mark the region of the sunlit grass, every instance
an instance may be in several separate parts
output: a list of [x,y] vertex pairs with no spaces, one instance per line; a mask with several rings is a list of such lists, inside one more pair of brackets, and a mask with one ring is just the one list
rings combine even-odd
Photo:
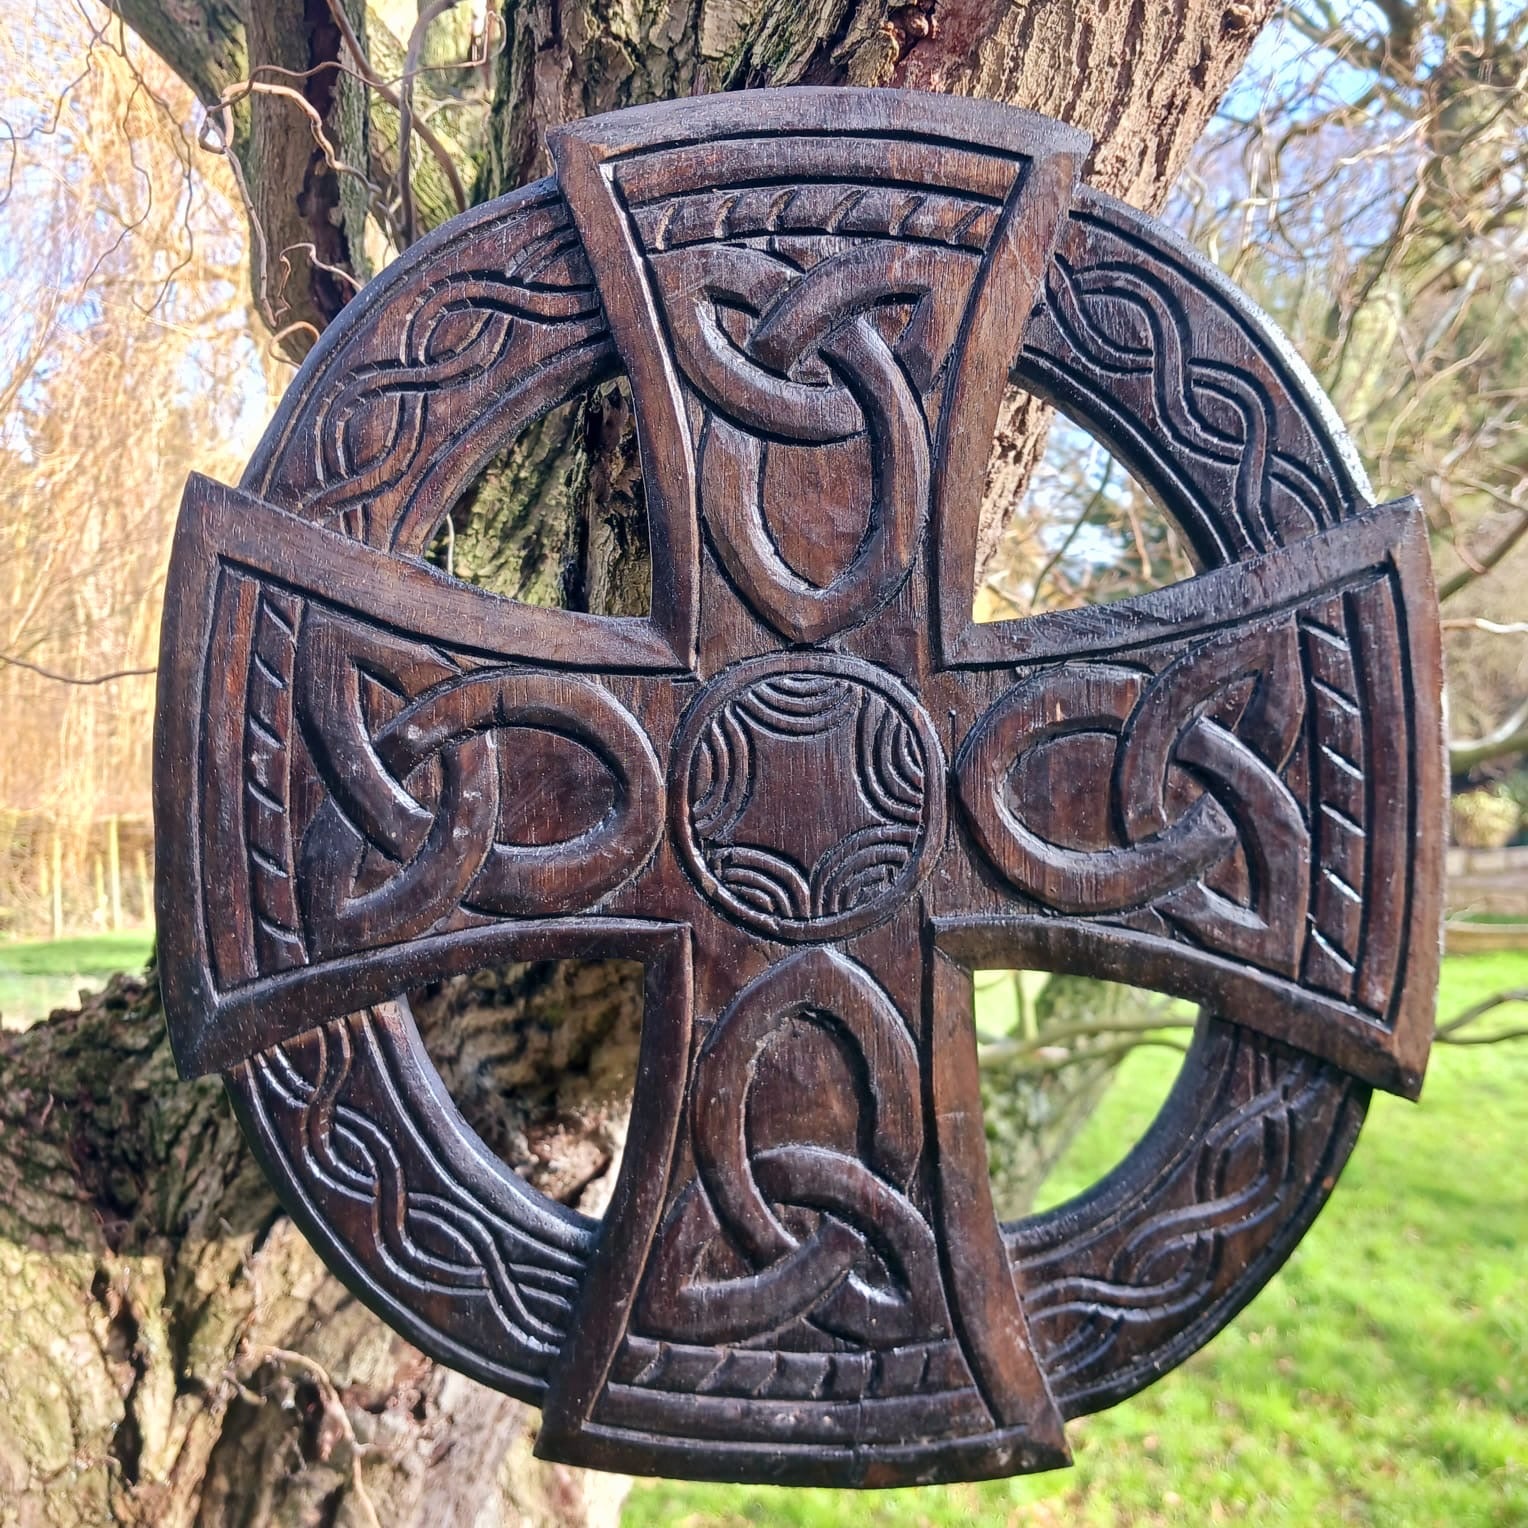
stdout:
[[7,1029],[25,1028],[58,1008],[77,1005],[80,989],[99,989],[113,972],[141,970],[147,960],[152,943],[152,930],[140,930],[132,932],[33,942],[0,943],[0,1022]]

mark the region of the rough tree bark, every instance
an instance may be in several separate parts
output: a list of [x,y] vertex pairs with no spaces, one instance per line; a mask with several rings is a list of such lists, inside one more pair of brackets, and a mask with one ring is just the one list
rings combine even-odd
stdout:
[[[296,1235],[252,1165],[216,1083],[176,1081],[151,979],[117,978],[104,995],[0,1044],[0,1502],[0,1523],[480,1525],[613,1520],[620,1486],[528,1460],[533,1414],[425,1360],[353,1302]],[[1092,181],[1147,207],[1159,203],[1276,0],[923,0],[888,10],[883,0],[679,0],[671,5],[511,0],[485,142],[459,176],[481,200],[544,172],[543,132],[571,118],[639,101],[718,89],[799,82],[899,85],[988,95],[1055,114],[1096,135]],[[538,967],[479,974],[421,998],[421,1027],[451,1089],[492,1145],[551,1192],[596,1211],[620,1148],[638,1014],[629,971]],[[641,502],[625,402],[617,388],[565,412],[461,509],[456,565],[504,591],[619,610],[644,600]],[[337,7],[380,58],[402,56],[383,22],[340,0],[114,0],[120,13],[210,105],[238,96],[246,78],[294,81],[345,161],[379,181],[397,147],[397,114],[374,92],[368,106],[325,65],[342,56]],[[353,199],[317,151],[304,108],[278,94],[233,106],[235,150],[264,236],[268,269],[288,260],[276,325],[322,327],[368,270]],[[1045,433],[1039,411],[1015,400],[993,468],[991,532],[1014,501]],[[420,196],[420,226],[451,210],[446,196]]]

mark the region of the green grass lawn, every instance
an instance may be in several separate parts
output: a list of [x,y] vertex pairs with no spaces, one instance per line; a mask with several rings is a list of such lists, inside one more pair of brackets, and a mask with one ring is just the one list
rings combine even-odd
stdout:
[[[1420,1105],[1379,1095],[1333,1199],[1281,1273],[1211,1345],[1144,1394],[1068,1428],[1077,1463],[1070,1472],[973,1486],[865,1493],[640,1482],[622,1516],[628,1528],[754,1524],[954,1525],[965,1524],[1101,1525],[1250,1523],[1318,1528],[1336,1524],[1524,1527],[1528,1513],[1528,1040],[1491,1047],[1444,1047],[1435,1055]],[[1140,1135],[1165,1095],[1179,1059],[1166,1051],[1136,1051],[1048,1187],[1047,1200],[1070,1196],[1108,1170]],[[1440,1010],[1445,1017],[1502,988],[1528,983],[1528,953],[1500,953],[1446,960]],[[1528,1014],[1521,1004],[1501,1017],[1519,1028]]]
[[0,943],[0,1024],[9,1029],[25,1028],[58,1008],[76,1006],[80,989],[99,989],[113,972],[140,970],[148,958],[153,936],[151,929],[131,932],[36,942]]

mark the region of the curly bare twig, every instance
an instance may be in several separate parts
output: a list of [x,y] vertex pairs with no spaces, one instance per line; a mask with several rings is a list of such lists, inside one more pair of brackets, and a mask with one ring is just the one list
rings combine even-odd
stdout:
[[[401,124],[405,111],[404,100],[395,86],[414,78],[408,70],[394,81],[385,81],[376,73],[339,0],[327,0],[329,11],[354,61],[354,75],[400,113],[400,140],[402,136]],[[464,212],[469,204],[468,196],[450,152],[425,121],[419,120],[413,123],[421,138],[441,166],[451,188],[458,212]],[[406,146],[400,141],[400,177],[406,179],[407,155],[401,151]]]
[[1483,617],[1446,618],[1439,623],[1444,630],[1475,630],[1494,635],[1528,635],[1528,622],[1499,623]]
[[1438,590],[1439,601],[1445,601],[1499,565],[1507,555],[1528,533],[1528,508],[1519,508],[1517,519],[1487,552],[1470,559],[1465,568],[1443,581]]
[[358,1438],[334,1381],[326,1369],[314,1359],[289,1349],[265,1345],[248,1350],[238,1370],[231,1377],[243,1395],[263,1403],[264,1397],[249,1387],[249,1382],[262,1366],[296,1372],[311,1384],[317,1393],[324,1412],[349,1448],[351,1487],[356,1506],[368,1528],[380,1528],[380,1522],[364,1480],[361,1461],[366,1449]]
[[315,244],[308,240],[288,245],[279,254],[284,273],[283,285],[292,276],[291,263],[288,257],[296,251],[305,254],[312,267],[331,275],[351,288],[352,292],[360,292],[365,283],[343,267],[325,261],[320,258]]
[[419,57],[430,23],[456,6],[460,0],[431,0],[420,11],[408,41],[403,79],[400,89],[400,123],[398,153],[398,166],[402,247],[411,245],[417,236],[415,207],[410,170],[410,144],[416,121],[413,106],[414,79],[419,67]]
[[1518,987],[1501,991],[1468,1007],[1437,1028],[1435,1038],[1442,1043],[1471,1044],[1493,1043],[1499,1040],[1524,1037],[1528,1031],[1521,1029],[1497,1032],[1488,1036],[1465,1036],[1460,1033],[1499,1008],[1512,1004],[1528,1003],[1528,987]]
[[1493,759],[1528,751],[1528,698],[1525,698],[1501,724],[1479,739],[1449,741],[1449,764],[1452,774],[1461,775]]

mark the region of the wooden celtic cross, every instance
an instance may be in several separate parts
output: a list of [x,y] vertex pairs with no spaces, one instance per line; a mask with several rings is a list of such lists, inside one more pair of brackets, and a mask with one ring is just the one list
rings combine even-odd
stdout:
[[[187,491],[167,594],[156,753],[162,978],[175,1052],[186,1074],[219,1071],[291,1212],[350,1287],[429,1354],[544,1408],[540,1453],[576,1463],[678,1475],[870,1485],[982,1477],[1064,1464],[1063,1421],[1139,1390],[1206,1340],[1260,1288],[1309,1225],[1352,1147],[1373,1086],[1415,1097],[1429,1045],[1438,945],[1442,762],[1438,634],[1422,520],[1409,502],[1376,507],[1324,398],[1260,315],[1160,225],[1078,182],[1088,140],[1059,123],[982,102],[877,91],[795,89],[622,111],[554,134],[555,177],[449,223],[366,287],[321,340],[236,491],[195,478]],[[597,1222],[546,1200],[500,1163],[462,1121],[423,1050],[405,996],[421,983],[497,963],[576,957],[643,961],[646,1000],[630,1136],[608,1214]],[[1157,1122],[1120,1168],[1081,1200],[1013,1225],[996,1220],[989,1187],[972,1015],[972,970],[1013,967],[1115,978],[1204,1007],[1184,1072]],[[450,505],[530,420],[623,371],[634,393],[653,555],[650,615],[618,619],[518,604],[453,579],[423,557]],[[1102,438],[1173,516],[1201,571],[1185,583],[1104,606],[984,624],[971,615],[979,506],[1001,392],[1011,376]]]

